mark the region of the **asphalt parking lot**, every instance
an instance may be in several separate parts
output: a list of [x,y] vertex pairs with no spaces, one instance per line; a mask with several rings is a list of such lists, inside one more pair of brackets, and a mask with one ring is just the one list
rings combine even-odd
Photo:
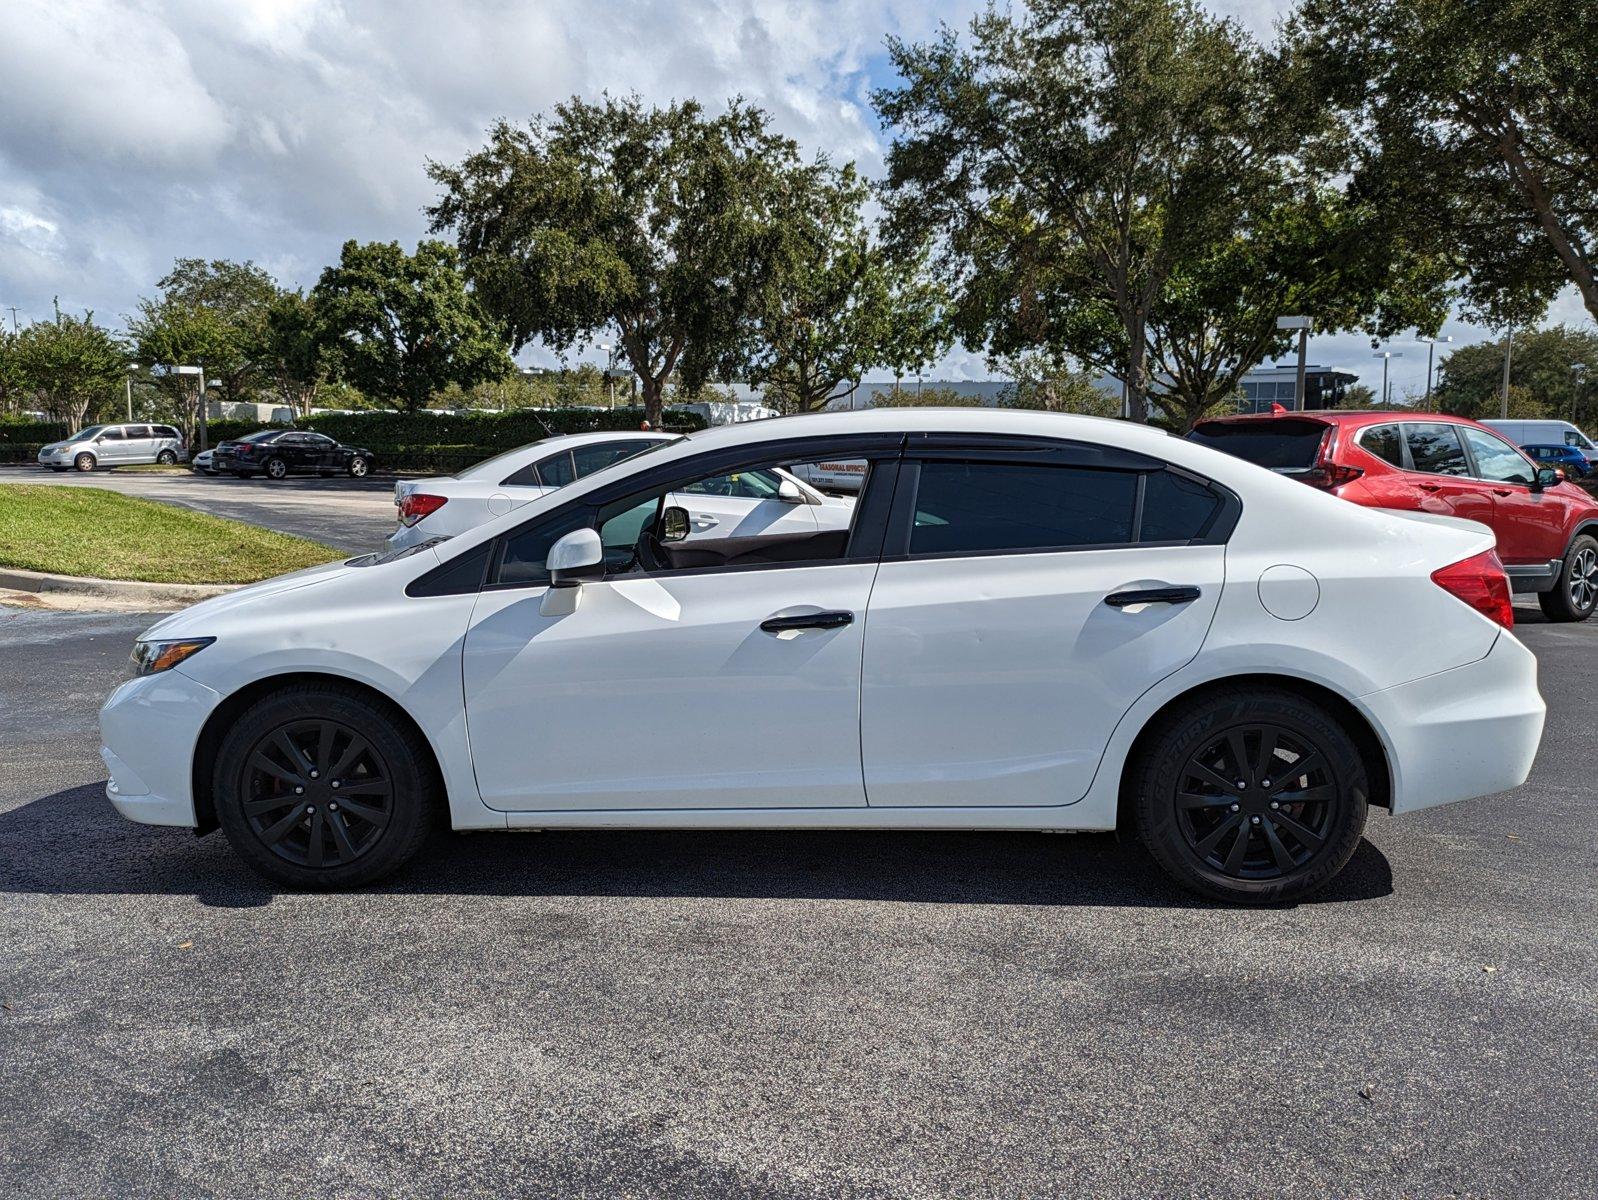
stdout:
[[1586,692],[1598,661],[1598,627],[1548,627],[1521,609],[1553,711],[1535,775],[1522,791],[1398,819],[1377,815],[1351,867],[1319,902],[1277,912],[1213,908],[1172,889],[1136,848],[1106,836],[955,834],[580,833],[444,835],[404,874],[365,894],[279,894],[245,871],[220,840],[126,824],[103,801],[94,714],[146,617],[0,611],[0,719],[7,731],[0,803],[0,1192],[8,1196],[565,1196],[1410,1195],[1589,1196],[1598,1191],[1598,841],[1591,818],[1592,722]]

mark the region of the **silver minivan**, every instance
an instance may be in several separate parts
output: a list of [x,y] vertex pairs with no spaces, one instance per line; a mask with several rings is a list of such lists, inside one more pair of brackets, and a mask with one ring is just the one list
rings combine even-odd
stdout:
[[89,426],[70,438],[41,447],[37,457],[39,463],[58,471],[73,469],[83,472],[93,471],[98,467],[156,463],[170,465],[188,460],[187,448],[179,431],[170,425],[142,423]]

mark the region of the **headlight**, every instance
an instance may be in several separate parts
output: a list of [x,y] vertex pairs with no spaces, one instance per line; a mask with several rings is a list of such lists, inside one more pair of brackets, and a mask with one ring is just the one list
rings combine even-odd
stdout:
[[208,637],[178,640],[137,641],[130,656],[133,676],[143,676],[162,672],[175,667],[216,640]]

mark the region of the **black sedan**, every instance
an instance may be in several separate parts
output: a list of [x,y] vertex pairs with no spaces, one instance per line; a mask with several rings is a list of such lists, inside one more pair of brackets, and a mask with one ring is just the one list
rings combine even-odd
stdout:
[[371,450],[343,445],[322,434],[308,431],[262,430],[240,439],[220,442],[211,456],[214,473],[231,473],[240,478],[249,478],[260,472],[271,479],[282,479],[292,473],[315,473],[327,476],[342,472],[354,478],[363,478],[372,470],[374,459]]

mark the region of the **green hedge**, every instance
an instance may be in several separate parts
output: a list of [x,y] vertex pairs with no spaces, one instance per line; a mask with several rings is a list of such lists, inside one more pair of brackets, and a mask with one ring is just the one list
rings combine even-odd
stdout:
[[51,421],[0,419],[0,447],[19,445],[31,445],[36,453],[39,446],[65,438],[68,434],[65,424]]

